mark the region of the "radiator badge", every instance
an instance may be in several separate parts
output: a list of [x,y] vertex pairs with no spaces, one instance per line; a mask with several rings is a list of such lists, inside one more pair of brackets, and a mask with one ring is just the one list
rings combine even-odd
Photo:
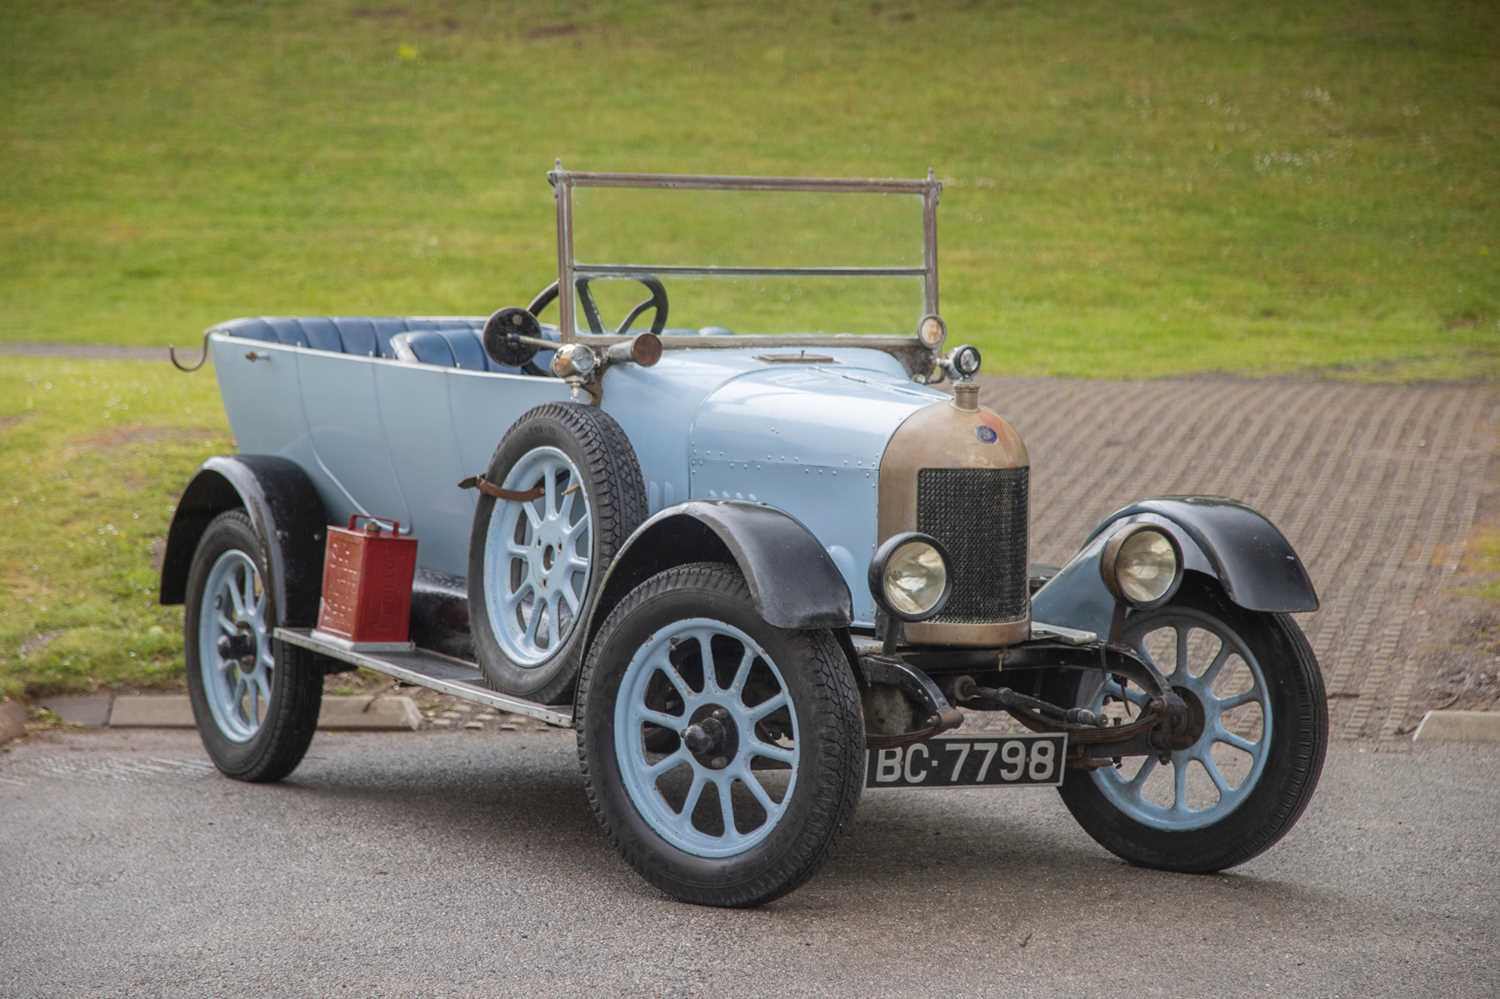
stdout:
[[985,425],[976,426],[976,435],[979,441],[986,444],[992,444],[996,442],[998,438],[997,432],[991,427]]

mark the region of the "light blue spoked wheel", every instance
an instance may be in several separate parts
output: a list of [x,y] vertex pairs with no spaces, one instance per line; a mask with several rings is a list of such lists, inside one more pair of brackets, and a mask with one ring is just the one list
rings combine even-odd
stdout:
[[672,845],[699,857],[725,857],[740,853],[766,838],[784,814],[787,797],[795,790],[799,752],[796,716],[781,672],[773,660],[744,631],[726,623],[701,617],[672,622],[639,648],[627,666],[615,707],[614,730],[616,759],[632,803],[655,832]]
[[189,570],[185,602],[184,641],[189,696],[200,737],[212,761],[225,775],[248,781],[275,781],[289,774],[303,758],[313,736],[321,704],[323,668],[316,655],[272,640],[274,630],[281,620],[263,560],[264,543],[243,510],[232,510],[219,515],[203,530]]
[[540,447],[526,453],[510,470],[502,484],[508,491],[542,490],[542,495],[532,500],[504,502],[498,516],[492,516],[484,549],[486,610],[502,650],[512,662],[529,667],[542,662],[562,646],[578,620],[589,588],[592,546],[589,500],[580,472],[572,460],[556,447]]
[[566,700],[584,657],[586,626],[601,582],[617,551],[646,515],[645,488],[632,446],[618,424],[598,408],[571,403],[551,403],[530,409],[507,431],[492,459],[485,478],[505,491],[507,496],[481,495],[476,506],[470,544],[468,591],[471,629],[479,664],[492,686],[503,692],[550,704]]
[[791,631],[771,627],[760,618],[741,574],[730,564],[697,563],[663,571],[640,584],[613,609],[594,640],[580,682],[578,741],[588,794],[596,816],[628,862],[652,883],[683,901],[722,906],[758,905],[797,887],[821,865],[852,815],[863,786],[864,728],[851,668],[837,640],[827,630]]
[[274,660],[268,615],[269,597],[258,570],[248,553],[231,548],[220,555],[211,567],[204,587],[205,611],[199,618],[198,657],[206,699],[215,722],[228,740],[242,743],[251,739],[260,728],[271,706]]
[[[1061,791],[1065,802],[1086,830],[1103,845],[1130,862],[1175,870],[1210,871],[1242,863],[1275,843],[1299,817],[1318,781],[1327,742],[1326,700],[1318,665],[1299,628],[1285,615],[1248,612],[1230,603],[1217,589],[1186,587],[1169,605],[1129,616],[1122,637],[1155,666],[1186,704],[1200,737],[1190,746],[1165,756],[1135,756],[1090,771],[1070,770]],[[1126,722],[1140,715],[1148,694],[1133,682],[1091,671],[1075,682],[1072,702]]]

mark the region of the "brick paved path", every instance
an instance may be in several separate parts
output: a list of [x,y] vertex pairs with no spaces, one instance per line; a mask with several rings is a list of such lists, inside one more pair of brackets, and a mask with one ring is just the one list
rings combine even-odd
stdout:
[[1304,558],[1322,599],[1321,611],[1299,618],[1323,666],[1335,735],[1391,736],[1416,722],[1417,650],[1428,637],[1421,599],[1454,574],[1500,444],[1500,391],[1492,386],[1363,386],[1321,382],[1200,380],[1135,383],[986,379],[982,400],[1012,421],[1026,439],[1032,459],[1032,558],[1044,562],[1064,562],[1099,518],[1139,497],[1195,493],[1235,497],[1261,510],[1279,526]]
[[[1268,515],[1283,530],[1307,563],[1322,600],[1322,610],[1299,618],[1322,664],[1330,695],[1334,733],[1349,736],[1393,736],[1415,724],[1421,706],[1417,651],[1430,637],[1422,601],[1455,573],[1482,492],[1500,473],[1500,388],[1493,386],[1368,386],[1310,381],[1189,380],[1136,383],[990,379],[984,380],[983,401],[1013,422],[1025,437],[1032,457],[1032,559],[1063,563],[1098,519],[1139,497],[1188,493],[1225,495],[1245,501]],[[0,354],[163,359],[162,349],[0,344]]]

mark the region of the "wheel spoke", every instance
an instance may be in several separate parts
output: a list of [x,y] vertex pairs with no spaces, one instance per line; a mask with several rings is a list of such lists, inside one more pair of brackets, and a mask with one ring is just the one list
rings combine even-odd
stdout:
[[724,828],[722,834],[724,838],[738,837],[738,831],[735,824],[733,805],[731,794],[732,778],[726,779],[722,778],[715,781],[716,793],[719,802],[722,820]]
[[268,679],[264,673],[258,671],[254,676],[254,684],[257,694],[257,699],[259,703],[269,704],[271,694]]
[[638,706],[633,713],[640,722],[653,724],[680,733],[680,728],[685,725],[687,719],[685,715],[673,715],[642,706]]
[[754,649],[747,646],[742,656],[727,692],[734,695],[736,700],[740,700],[746,683],[755,660],[755,654]]
[[1253,701],[1257,701],[1259,691],[1255,686],[1249,689],[1223,698],[1215,698],[1216,706],[1220,712],[1228,711]]
[[243,602],[242,606],[246,609],[246,616],[250,616],[249,608],[254,608],[256,604],[255,588],[256,574],[252,568],[246,566],[243,570],[243,591],[242,596]]
[[1204,768],[1213,783],[1219,792],[1221,799],[1230,793],[1228,782],[1219,770],[1209,751],[1209,747],[1204,747],[1196,757]]
[[558,501],[556,483],[556,477],[558,470],[555,466],[547,466],[543,472],[544,499],[543,514],[543,519],[554,519],[558,510]]
[[1204,688],[1210,690],[1218,674],[1233,652],[1229,645],[1221,640],[1221,648],[1210,665],[1203,674],[1200,681]]
[[216,612],[216,619],[220,630],[231,636],[235,635],[238,629],[234,622],[226,615],[221,611]]
[[561,591],[554,590],[548,599],[549,615],[549,635],[554,645],[561,639],[561,605],[563,601],[563,596]]
[[704,678],[704,690],[719,689],[717,674],[715,668],[711,642],[711,635],[705,631],[699,631],[693,635],[699,647]]
[[664,656],[656,664],[656,668],[663,674],[677,691],[685,706],[689,704],[694,700],[695,696],[669,659]]
[[1169,678],[1175,674],[1175,669],[1169,672],[1163,670],[1146,646],[1145,640],[1145,636],[1142,636],[1135,648],[1138,655],[1156,672],[1165,678]]
[[695,766],[692,784],[686,796],[681,810],[678,814],[680,824],[686,827],[692,827],[692,816],[698,804],[704,789],[708,783],[708,779],[703,769]]
[[662,774],[671,770],[688,761],[689,755],[683,746],[674,752],[658,761],[646,765],[646,772],[653,782]]
[[1180,626],[1174,628],[1176,638],[1176,647],[1175,652],[1176,664],[1172,675],[1176,675],[1180,672],[1185,677],[1190,677],[1192,672],[1189,660],[1188,640],[1191,629]]
[[1214,736],[1216,740],[1227,744],[1243,751],[1254,754],[1258,744],[1220,727]]
[[1182,813],[1188,811],[1186,782],[1187,778],[1187,766],[1185,760],[1179,762],[1174,757],[1173,766],[1174,796],[1172,812]]
[[1125,786],[1134,796],[1138,796],[1143,785],[1158,764],[1158,760],[1154,755],[1145,757],[1139,770],[1129,781],[1125,782]]
[[566,601],[571,611],[576,615],[579,611],[581,604],[581,600],[569,581],[560,591],[562,596]]
[[538,514],[533,504],[533,501],[521,501],[520,507],[533,531],[539,529],[542,524],[542,519]]
[[763,742],[758,739],[750,739],[748,742],[749,756],[758,756],[791,765],[795,763],[796,755],[795,750]]
[[236,618],[245,616],[245,607],[241,594],[231,578],[224,582],[224,588],[228,591]]
[[565,492],[560,503],[558,516],[563,522],[565,527],[572,525],[570,519],[576,495],[576,490],[571,486]]
[[532,605],[530,616],[526,618],[524,635],[527,642],[533,645],[537,645],[537,634],[544,604],[541,600],[535,600]]
[[787,698],[783,691],[749,708],[746,713],[747,719],[752,722],[758,721],[780,708],[787,705]]
[[534,586],[529,579],[524,579],[514,592],[508,593],[505,597],[505,602],[509,607],[513,607],[523,601],[526,595],[534,591]]
[[739,769],[736,775],[758,801],[769,817],[774,817],[781,811],[782,805],[773,799],[763,785],[748,767]]

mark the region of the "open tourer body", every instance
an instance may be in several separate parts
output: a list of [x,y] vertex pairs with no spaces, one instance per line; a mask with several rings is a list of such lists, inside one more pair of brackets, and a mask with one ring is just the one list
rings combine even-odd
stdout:
[[[324,674],[358,665],[575,727],[590,803],[621,854],[652,882],[687,902],[752,905],[792,890],[820,866],[866,787],[1054,785],[1093,838],[1133,863],[1185,871],[1219,870],[1260,853],[1292,827],[1315,787],[1326,742],[1326,706],[1317,665],[1290,613],[1314,610],[1318,599],[1295,551],[1265,517],[1230,499],[1199,497],[1144,498],[1083,533],[1079,552],[1061,568],[1028,564],[1029,455],[1017,430],[978,400],[978,351],[949,345],[937,295],[936,180],[864,181],[552,173],[558,209],[559,279],[529,303],[474,317],[250,318],[217,325],[205,337],[240,454],[210,459],[186,488],[167,543],[161,597],[185,604],[189,687],[209,754],[232,777],[275,780],[295,767],[311,736]],[[572,197],[582,187],[910,196],[922,201],[922,262],[909,266],[724,267],[578,263],[573,254]],[[733,324],[671,326],[673,281],[761,274],[824,280],[898,276],[921,282],[923,307],[910,332],[733,334]],[[317,632],[327,528],[357,515],[395,526],[418,542],[408,648],[361,647]],[[610,325],[595,295],[602,281],[640,284],[647,297]],[[1015,731],[949,736],[970,711],[999,713]]]

